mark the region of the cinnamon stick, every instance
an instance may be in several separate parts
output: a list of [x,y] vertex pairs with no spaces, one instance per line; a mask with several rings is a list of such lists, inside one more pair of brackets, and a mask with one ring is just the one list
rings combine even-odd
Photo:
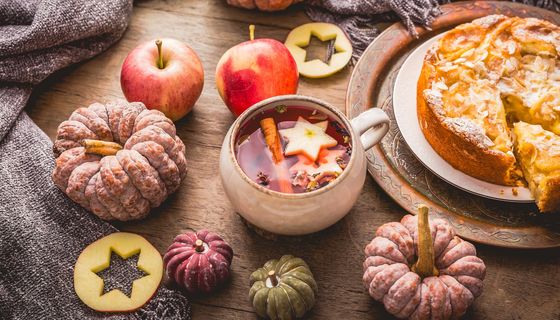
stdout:
[[282,149],[281,143],[280,136],[277,129],[276,124],[273,118],[265,118],[260,121],[260,125],[267,145],[269,149],[272,154],[272,158],[275,165],[276,174],[279,182],[280,191],[286,193],[293,193],[293,189],[291,183],[288,170],[284,166],[283,159],[284,161],[284,155]]
[[280,163],[284,158],[281,146],[280,136],[279,136],[277,128],[275,122],[273,118],[265,118],[260,121],[261,128],[267,145],[272,154],[274,163]]

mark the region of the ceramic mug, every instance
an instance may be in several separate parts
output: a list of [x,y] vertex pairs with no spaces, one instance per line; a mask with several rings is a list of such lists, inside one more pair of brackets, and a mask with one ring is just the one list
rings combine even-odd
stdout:
[[[235,210],[250,223],[269,232],[282,235],[302,235],[322,230],[336,223],[348,213],[358,198],[366,178],[366,164],[365,151],[377,144],[389,130],[389,118],[380,108],[369,109],[350,121],[343,114],[330,104],[315,98],[299,95],[284,95],[270,98],[255,104],[238,117],[229,130],[223,142],[220,158],[220,174],[225,191]],[[255,182],[245,174],[236,159],[235,144],[240,128],[255,115],[263,111],[274,108],[279,105],[308,107],[326,114],[335,119],[347,129],[351,138],[352,151],[348,164],[340,176],[326,186],[310,192],[302,193],[283,193],[271,190]]]

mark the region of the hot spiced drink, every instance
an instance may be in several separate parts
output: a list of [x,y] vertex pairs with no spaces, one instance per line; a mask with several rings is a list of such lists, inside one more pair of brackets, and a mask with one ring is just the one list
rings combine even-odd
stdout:
[[264,111],[254,116],[242,126],[236,138],[236,154],[238,163],[246,175],[251,179],[262,186],[281,193],[302,193],[309,192],[322,188],[336,179],[345,169],[349,161],[352,150],[350,135],[345,127],[334,118],[315,109],[299,106],[285,106],[281,105]]

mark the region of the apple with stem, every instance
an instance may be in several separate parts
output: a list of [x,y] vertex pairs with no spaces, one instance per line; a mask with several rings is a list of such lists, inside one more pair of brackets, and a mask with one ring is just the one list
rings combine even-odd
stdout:
[[216,70],[216,84],[220,95],[225,103],[234,115],[238,116],[249,107],[258,102],[267,98],[280,95],[293,94],[297,93],[298,79],[299,75],[296,63],[290,52],[283,43],[273,39],[254,39],[254,25],[250,25],[250,40],[239,44],[226,51],[219,61]]
[[127,100],[131,102],[136,101],[143,102],[148,109],[157,109],[175,122],[190,112],[202,92],[204,81],[204,73],[201,61],[195,52],[186,44],[176,39],[164,38],[143,43],[130,52],[123,63],[121,71],[121,88]]

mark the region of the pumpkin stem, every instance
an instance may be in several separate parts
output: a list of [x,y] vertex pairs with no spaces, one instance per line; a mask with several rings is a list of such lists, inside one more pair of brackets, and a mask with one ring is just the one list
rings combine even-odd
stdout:
[[199,253],[204,251],[204,248],[203,241],[199,239],[198,238],[195,242],[195,246],[194,246],[196,251],[199,252]]
[[255,27],[256,26],[251,24],[249,27],[249,34],[251,42],[253,40],[254,40]]
[[276,274],[274,270],[272,270],[268,272],[268,277],[270,280],[273,287],[276,287],[278,284],[278,280],[276,276]]
[[122,149],[122,146],[116,143],[112,142],[105,141],[99,140],[85,139],[81,141],[81,145],[85,148],[85,152],[104,156],[115,155],[118,151]]
[[413,265],[412,270],[423,278],[440,275],[435,266],[435,260],[433,242],[432,240],[429,222],[429,211],[428,207],[424,205],[420,205],[418,208],[418,261]]

